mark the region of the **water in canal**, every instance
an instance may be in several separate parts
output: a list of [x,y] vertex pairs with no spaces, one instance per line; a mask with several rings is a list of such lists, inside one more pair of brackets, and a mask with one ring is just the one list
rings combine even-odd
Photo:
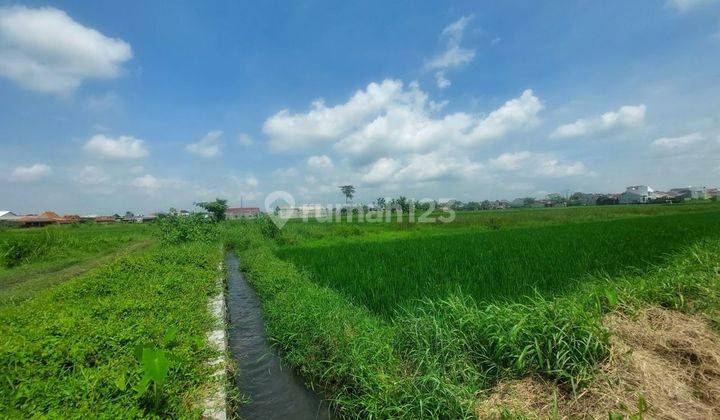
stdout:
[[284,366],[266,338],[261,305],[255,292],[239,270],[237,259],[233,251],[229,251],[226,256],[227,278],[227,303],[230,326],[228,335],[230,351],[237,365],[235,380],[241,392],[250,399],[250,403],[241,405],[239,415],[245,419],[326,419],[331,418],[330,412],[318,396],[309,390],[289,366]]

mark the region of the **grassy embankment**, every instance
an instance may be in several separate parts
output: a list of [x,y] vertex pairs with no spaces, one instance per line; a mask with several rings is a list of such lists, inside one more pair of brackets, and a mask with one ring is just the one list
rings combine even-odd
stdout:
[[[71,418],[87,416],[120,418],[154,416],[190,417],[199,416],[201,399],[211,380],[211,368],[205,363],[216,355],[205,342],[205,334],[215,323],[207,309],[208,297],[217,292],[218,265],[223,255],[217,240],[169,243],[113,258],[101,266],[62,282],[52,281],[21,301],[9,300],[0,303],[0,417],[21,418],[40,416]],[[134,242],[129,237],[147,238],[142,227],[98,227],[88,228],[61,228],[56,231],[65,239],[53,242],[46,251],[23,263],[20,268],[31,270],[34,266],[47,267],[56,261],[66,264],[69,257],[85,263],[89,257],[110,249],[119,249],[118,243]],[[17,233],[21,235],[37,234],[29,231]]]
[[6,229],[0,231],[0,301],[12,300],[17,301],[33,296],[37,291],[72,278],[99,266],[110,262],[119,256],[142,251],[154,243],[153,226],[129,224],[131,225],[84,225],[58,226],[39,229]]
[[[376,225],[322,225],[331,232],[322,235],[306,234],[321,227],[292,225],[288,233],[278,232],[267,224],[234,225],[236,245],[250,280],[262,298],[269,332],[286,359],[306,377],[310,384],[332,399],[341,414],[353,417],[473,417],[475,404],[491,386],[503,379],[533,376],[557,383],[569,393],[576,392],[592,379],[596,368],[609,356],[609,334],[602,324],[603,315],[616,310],[628,312],[649,304],[703,313],[714,320],[720,306],[717,259],[720,249],[717,207],[673,206],[676,216],[653,216],[671,207],[651,206],[640,208],[647,217],[612,222],[619,210],[581,210],[600,221],[550,227],[553,213],[562,224],[569,210],[519,212],[518,229],[510,229],[510,220],[498,229],[484,227],[482,214],[477,225],[466,223],[468,231],[449,225],[449,234],[436,237],[438,226],[410,228],[418,231],[404,240],[386,242],[385,238],[397,238],[394,224],[385,226],[391,233],[386,236]],[[359,239],[337,238],[336,246],[328,245],[335,233],[357,228]],[[288,260],[300,261],[308,269],[300,269]],[[544,294],[532,294],[535,286]],[[501,301],[489,294],[497,291]],[[537,228],[528,221],[539,220]],[[529,283],[516,280],[527,276]],[[290,247],[278,244],[300,243]]]

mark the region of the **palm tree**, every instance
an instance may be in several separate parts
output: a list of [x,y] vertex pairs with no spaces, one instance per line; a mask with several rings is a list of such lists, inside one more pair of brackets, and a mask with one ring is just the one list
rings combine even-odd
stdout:
[[346,198],[346,204],[349,202],[347,201],[352,199],[355,193],[355,187],[351,185],[346,185],[342,186],[339,186],[340,189],[345,196]]

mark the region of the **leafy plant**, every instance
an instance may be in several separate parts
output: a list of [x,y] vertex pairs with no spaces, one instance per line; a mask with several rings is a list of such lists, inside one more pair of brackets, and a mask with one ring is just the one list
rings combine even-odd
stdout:
[[159,411],[160,406],[162,399],[162,389],[166,382],[168,373],[170,366],[170,362],[164,350],[155,348],[143,347],[141,351],[139,359],[143,372],[142,378],[135,388],[142,397],[151,387],[152,391],[152,399],[155,412]]

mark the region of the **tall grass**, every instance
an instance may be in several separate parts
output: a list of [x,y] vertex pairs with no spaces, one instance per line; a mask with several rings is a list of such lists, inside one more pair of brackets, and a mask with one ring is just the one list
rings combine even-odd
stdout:
[[141,225],[119,225],[115,226],[93,225],[52,226],[39,229],[8,229],[0,232],[0,268],[8,269],[35,263],[75,258],[113,250],[132,242],[148,237],[154,227]]
[[603,273],[613,275],[644,269],[663,260],[667,254],[681,249],[703,238],[720,236],[720,212],[673,215],[481,232],[452,232],[442,235],[419,232],[407,238],[386,241],[341,242],[335,245],[284,246],[277,251],[279,256],[308,271],[314,281],[340,291],[357,303],[385,316],[391,316],[402,306],[412,306],[421,299],[433,299],[466,294],[479,301],[515,300],[539,292],[547,296],[558,294],[572,289],[590,275]]
[[[249,279],[261,297],[270,337],[282,352],[284,360],[299,370],[311,385],[332,400],[341,415],[358,418],[473,418],[476,399],[485,397],[483,392],[502,379],[535,376],[557,383],[568,392],[578,392],[593,376],[598,364],[607,358],[609,349],[608,333],[602,326],[603,315],[613,310],[630,311],[649,302],[677,309],[716,313],[720,307],[720,279],[717,275],[717,257],[720,253],[720,242],[717,238],[700,240],[656,266],[646,266],[643,274],[590,276],[562,295],[547,297],[537,294],[517,298],[515,302],[497,304],[480,301],[465,293],[451,293],[444,297],[425,297],[396,312],[393,317],[381,317],[339,290],[323,286],[310,278],[310,273],[301,271],[275,254],[277,243],[265,237],[257,224],[235,225],[227,235],[241,238],[236,244]],[[450,234],[445,240],[450,241],[456,236]]]
[[49,254],[55,249],[67,245],[68,241],[68,236],[55,229],[44,229],[41,234],[33,235],[12,236],[0,243],[0,261],[4,267],[10,268],[39,259]]
[[[720,280],[717,263],[720,252],[720,239],[701,239],[663,260],[661,265],[645,266],[644,272],[634,271],[629,274],[588,276],[574,288],[561,295],[547,297],[537,294],[517,298],[515,302],[493,303],[479,301],[466,293],[451,293],[444,297],[425,297],[398,311],[390,318],[373,313],[346,294],[312,281],[308,273],[277,257],[274,251],[279,246],[260,232],[260,225],[246,224],[232,226],[229,236],[239,238],[236,244],[249,279],[261,297],[270,337],[282,352],[284,360],[296,368],[314,388],[330,398],[342,416],[358,418],[473,418],[476,399],[485,397],[484,391],[502,379],[536,376],[555,382],[568,392],[579,392],[593,377],[596,367],[609,355],[609,335],[602,325],[603,314],[616,310],[630,311],[649,303],[689,311],[701,311],[720,320]],[[677,226],[667,219],[660,226]],[[711,220],[706,229],[717,228]],[[450,234],[444,240],[451,241],[456,237]]]

